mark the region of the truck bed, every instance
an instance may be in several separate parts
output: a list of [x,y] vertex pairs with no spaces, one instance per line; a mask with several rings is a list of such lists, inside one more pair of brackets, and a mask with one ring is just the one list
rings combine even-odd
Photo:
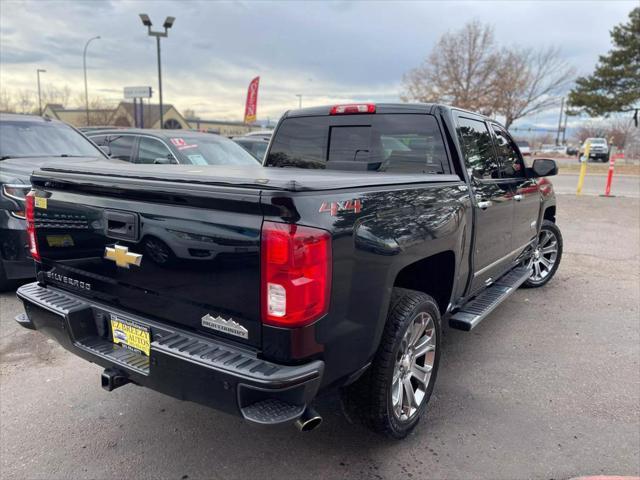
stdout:
[[52,164],[41,167],[42,175],[34,172],[34,179],[43,176],[50,180],[59,180],[63,182],[86,182],[88,178],[104,177],[108,183],[108,177],[117,178],[118,184],[128,183],[135,184],[137,180],[225,186],[233,186],[266,190],[298,192],[307,191],[319,191],[350,188],[384,186],[398,184],[440,183],[460,181],[457,175],[431,174],[420,175],[400,174],[381,174],[377,172],[354,172],[341,170],[272,168],[259,166],[249,167],[170,165],[146,165],[138,164],[116,165],[104,162],[87,165],[81,163],[61,165]]

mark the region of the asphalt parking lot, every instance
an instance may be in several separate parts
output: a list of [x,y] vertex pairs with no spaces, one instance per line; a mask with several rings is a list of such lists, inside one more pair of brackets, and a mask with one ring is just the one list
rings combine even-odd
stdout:
[[364,478],[494,479],[505,478],[563,479],[586,474],[640,475],[640,199],[559,195],[558,222],[565,236],[564,260],[555,279],[541,290],[520,290],[471,333],[447,330],[439,376],[426,419],[404,442],[391,441],[349,424],[340,414],[337,398],[325,398],[316,405],[326,420],[318,430],[303,435],[289,425],[276,428],[259,427],[203,407],[178,401],[132,385],[108,393],[100,388],[100,368],[76,358],[39,333],[20,329],[12,319],[22,308],[12,293],[0,294],[0,471],[3,479],[136,478],[198,479],[301,478],[327,479]]

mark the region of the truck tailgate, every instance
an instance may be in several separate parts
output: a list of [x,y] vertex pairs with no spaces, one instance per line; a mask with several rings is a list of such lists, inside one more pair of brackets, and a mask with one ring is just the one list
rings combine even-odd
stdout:
[[39,280],[138,314],[212,335],[224,337],[253,346],[260,346],[261,332],[259,304],[259,247],[262,216],[260,205],[260,190],[210,186],[206,189],[172,188],[166,185],[148,192],[132,186],[116,187],[111,183],[98,180],[90,182],[36,182],[35,224],[42,265]]

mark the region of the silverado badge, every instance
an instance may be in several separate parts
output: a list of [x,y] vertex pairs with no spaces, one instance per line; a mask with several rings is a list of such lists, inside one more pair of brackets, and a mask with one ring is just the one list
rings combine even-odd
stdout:
[[214,317],[207,313],[202,319],[202,326],[225,333],[241,337],[241,338],[248,339],[248,330],[244,327],[231,319],[226,320],[219,316]]
[[115,262],[118,267],[128,268],[132,265],[140,266],[142,258],[142,254],[132,253],[128,251],[128,247],[119,245],[114,245],[114,247],[106,247],[105,250],[104,258]]

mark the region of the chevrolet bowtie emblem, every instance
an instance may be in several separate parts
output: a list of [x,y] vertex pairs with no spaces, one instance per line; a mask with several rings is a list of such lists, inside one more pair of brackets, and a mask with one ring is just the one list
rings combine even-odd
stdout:
[[133,253],[129,252],[127,246],[114,245],[114,247],[106,247],[105,250],[104,258],[114,261],[118,267],[129,268],[130,265],[140,266],[142,258],[142,254]]

